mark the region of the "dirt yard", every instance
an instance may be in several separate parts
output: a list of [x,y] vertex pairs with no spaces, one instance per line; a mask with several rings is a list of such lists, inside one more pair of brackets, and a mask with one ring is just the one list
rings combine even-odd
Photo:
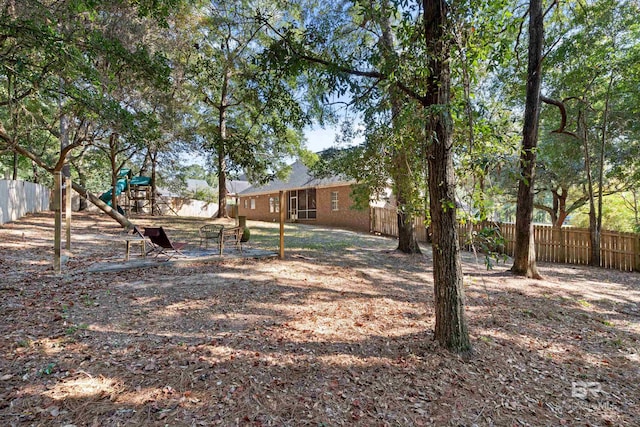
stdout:
[[[136,258],[124,265],[124,242],[107,239],[119,232],[117,224],[100,214],[78,214],[73,221],[72,254],[60,275],[53,275],[53,216],[46,212],[0,227],[0,425],[15,426],[432,426],[640,426],[640,274],[564,265],[540,265],[545,280],[537,281],[515,278],[506,272],[510,264],[500,264],[489,270],[470,253],[463,253],[468,320],[475,352],[465,358],[447,353],[433,341],[434,316],[430,248],[425,246],[423,256],[405,256],[394,251],[395,242],[388,238],[306,226],[286,225],[286,260],[269,257],[234,257],[140,264]],[[135,218],[139,225],[164,225],[173,240],[189,241],[192,249],[198,248],[197,229],[205,220],[166,218]],[[247,252],[277,252],[277,224],[249,223],[252,233]],[[103,264],[132,268],[101,272],[89,271]]]

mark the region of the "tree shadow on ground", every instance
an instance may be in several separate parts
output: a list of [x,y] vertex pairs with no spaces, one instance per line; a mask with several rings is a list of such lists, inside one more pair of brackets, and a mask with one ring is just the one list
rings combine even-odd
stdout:
[[[287,260],[226,260],[209,264],[168,265],[114,273],[87,274],[79,267],[63,276],[43,275],[4,292],[0,370],[5,388],[0,394],[0,416],[9,423],[51,425],[270,425],[512,425],[522,421],[532,425],[589,424],[631,425],[638,417],[638,342],[637,319],[611,310],[614,295],[627,306],[638,302],[636,281],[614,283],[615,291],[602,290],[603,299],[583,297],[588,292],[599,296],[598,281],[561,276],[570,286],[564,290],[554,289],[555,283],[532,281],[466,267],[467,304],[475,355],[463,358],[441,350],[433,341],[431,274],[423,259],[393,253],[394,243],[377,250],[373,239],[370,246],[350,244],[339,250],[324,252],[322,242],[305,255],[313,260],[290,256]],[[583,384],[594,384],[586,401],[573,394]]]

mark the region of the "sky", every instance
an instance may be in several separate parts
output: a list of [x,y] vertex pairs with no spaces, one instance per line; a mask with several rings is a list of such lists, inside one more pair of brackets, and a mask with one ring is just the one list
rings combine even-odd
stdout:
[[[303,131],[307,141],[306,147],[313,152],[317,153],[328,148],[335,147],[336,143],[335,141],[339,128],[332,126],[328,126],[324,128],[315,125]],[[199,155],[194,158],[191,154],[184,158],[186,164],[193,163],[205,166],[209,160],[205,156]],[[297,159],[291,159],[291,164]]]
[[307,148],[312,151],[317,153],[318,152],[331,147],[335,145],[335,140],[337,129],[330,127],[325,128],[317,127],[313,127],[305,131],[305,136],[307,140]]

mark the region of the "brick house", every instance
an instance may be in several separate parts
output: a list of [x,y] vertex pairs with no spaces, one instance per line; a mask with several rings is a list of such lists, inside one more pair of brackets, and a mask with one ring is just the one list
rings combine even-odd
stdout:
[[370,209],[362,210],[353,209],[354,204],[351,197],[352,186],[355,182],[336,176],[325,178],[316,178],[312,176],[309,170],[302,162],[298,161],[292,165],[291,173],[286,180],[275,180],[263,186],[253,186],[239,193],[239,215],[245,216],[250,220],[257,220],[275,222],[279,221],[279,193],[284,190],[287,221],[332,226],[368,232],[370,231]]

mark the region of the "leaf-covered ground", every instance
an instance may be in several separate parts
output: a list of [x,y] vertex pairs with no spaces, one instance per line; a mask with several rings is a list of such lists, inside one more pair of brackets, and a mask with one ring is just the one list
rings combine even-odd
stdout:
[[[286,259],[225,257],[208,261],[155,262],[142,268],[133,260],[127,269],[100,273],[87,271],[101,262],[123,265],[124,243],[107,239],[118,232],[117,225],[98,213],[74,216],[72,254],[61,276],[52,272],[53,216],[46,212],[0,227],[0,425],[41,426],[201,426],[218,425],[267,426],[476,426],[640,425],[640,275],[583,267],[542,264],[543,281],[513,278],[502,263],[490,271],[470,253],[463,254],[468,317],[475,353],[462,357],[445,352],[432,340],[434,320],[430,247],[425,247],[423,256],[405,256],[394,251],[395,242],[388,238],[295,224],[286,226]],[[139,225],[164,224],[172,238],[198,246],[197,229],[205,220],[167,218],[136,218]],[[277,252],[277,224],[249,223],[253,235],[246,255],[257,249]]]

